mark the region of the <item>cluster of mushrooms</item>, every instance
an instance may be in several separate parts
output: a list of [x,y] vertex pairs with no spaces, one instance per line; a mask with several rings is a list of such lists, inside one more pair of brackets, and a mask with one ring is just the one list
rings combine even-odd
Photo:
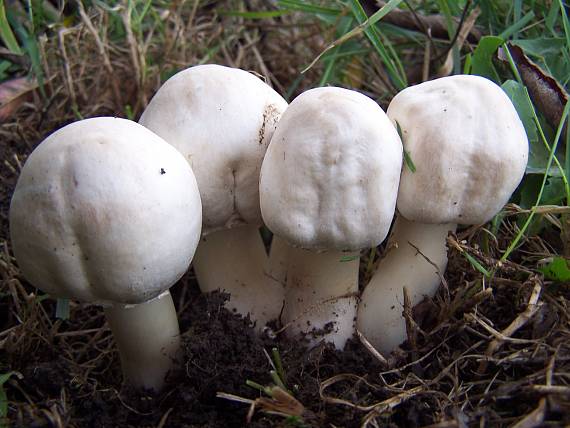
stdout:
[[[165,375],[179,357],[180,331],[169,288],[193,265],[201,291],[222,290],[230,295],[226,307],[249,317],[260,332],[270,320],[279,319],[290,336],[306,335],[312,344],[324,339],[341,349],[357,328],[381,353],[389,353],[406,339],[402,288],[407,289],[413,304],[436,291],[446,267],[446,236],[460,224],[485,224],[504,206],[524,175],[529,150],[525,130],[509,98],[495,83],[481,77],[464,75],[441,78],[402,90],[392,101],[386,113],[371,99],[355,91],[333,87],[309,89],[289,104],[260,79],[245,71],[216,65],[202,65],[186,69],[168,80],[153,97],[138,123],[120,118],[102,117],[77,121],[53,133],[36,148],[24,165],[10,206],[10,227],[14,253],[24,276],[31,284],[52,295],[102,305],[118,347],[125,378],[136,387],[159,390],[165,382]],[[387,237],[397,206],[398,210],[385,256],[361,295],[358,288],[359,250],[379,245]],[[275,234],[268,256],[259,230],[263,223]]]

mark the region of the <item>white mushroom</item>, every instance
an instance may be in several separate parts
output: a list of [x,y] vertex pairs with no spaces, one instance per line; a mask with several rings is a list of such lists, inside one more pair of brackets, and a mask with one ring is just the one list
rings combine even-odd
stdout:
[[399,214],[390,242],[394,244],[380,264],[374,276],[363,292],[358,315],[358,328],[380,352],[389,353],[406,338],[405,322],[402,316],[403,304],[403,287],[407,287],[412,304],[416,304],[426,295],[433,295],[440,283],[439,275],[444,273],[447,263],[445,243],[449,231],[454,231],[457,224],[481,224],[490,220],[508,201],[524,174],[528,155],[528,142],[524,128],[513,105],[502,89],[489,80],[477,76],[459,75],[435,80],[405,89],[393,99],[388,109],[388,116],[401,127],[404,148],[411,158],[416,171],[404,166],[401,178],[397,205]]
[[140,123],[155,132],[179,150],[192,166],[198,182],[203,205],[203,236],[193,263],[198,282],[203,293],[220,289],[230,294],[229,307],[257,322],[257,327],[261,328],[269,321],[278,317],[283,305],[283,287],[264,273],[267,255],[258,229],[261,223],[258,182],[261,163],[279,117],[287,105],[284,99],[257,77],[245,71],[216,65],[200,65],[181,71],[167,81],[155,95],[141,117]]
[[171,146],[141,125],[124,119],[103,117],[76,122],[53,133],[34,150],[23,167],[10,205],[10,229],[14,252],[23,275],[33,285],[50,294],[104,305],[106,314],[119,349],[124,375],[134,386],[159,390],[163,384],[165,375],[172,365],[179,347],[179,328],[175,310],[168,290],[188,269],[199,239],[201,224],[201,206],[198,189],[193,173],[184,158]]
[[260,183],[260,198],[263,218],[269,229],[292,245],[289,254],[283,321],[292,336],[320,331],[322,336],[339,348],[343,348],[347,340],[353,335],[358,287],[359,249],[379,245],[386,236],[394,213],[402,158],[402,146],[396,130],[380,107],[372,100],[358,92],[337,88],[319,88],[305,92],[293,101],[282,116],[263,162]]

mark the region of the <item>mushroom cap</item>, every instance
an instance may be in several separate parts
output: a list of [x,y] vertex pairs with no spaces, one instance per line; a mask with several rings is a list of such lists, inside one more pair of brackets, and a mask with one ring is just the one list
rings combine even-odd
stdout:
[[23,167],[10,205],[10,231],[14,252],[24,276],[35,286],[52,295],[99,303],[135,304],[152,299],[171,287],[187,270],[199,240],[201,225],[201,205],[196,181],[189,165],[175,149],[143,126],[125,119],[102,117],[75,122],[53,133],[34,150]]
[[388,117],[401,126],[404,149],[410,156],[416,168],[414,173],[408,167],[403,168],[397,204],[399,212],[408,220],[426,223],[482,224],[488,221],[505,205],[523,177],[527,162],[529,146],[524,127],[511,101],[502,89],[491,81],[482,77],[469,75],[458,75],[433,80],[407,88],[394,97],[387,111]]
[[277,122],[287,105],[286,101],[275,91],[256,76],[243,70],[216,65],[200,65],[179,72],[163,84],[145,110],[139,122],[159,135],[179,150],[191,164],[199,186],[203,207],[203,233],[246,224],[262,224],[259,203],[259,172],[263,158]]
[[402,146],[398,133],[382,109],[371,99],[357,92],[339,88],[328,87],[309,90],[297,97],[289,106],[280,120],[262,165],[260,185],[261,208],[264,221],[270,229],[293,245],[309,249],[353,250],[378,245],[386,236],[394,213],[402,159]]

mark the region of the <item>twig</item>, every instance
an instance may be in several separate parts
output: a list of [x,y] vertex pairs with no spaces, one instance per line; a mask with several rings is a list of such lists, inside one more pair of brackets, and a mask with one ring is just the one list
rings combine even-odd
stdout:
[[[384,22],[400,27],[421,32],[427,35],[429,30],[434,38],[448,39],[452,36],[448,32],[448,30],[444,16],[439,14],[427,15],[423,15],[419,14],[413,10],[408,11],[400,9],[395,9],[384,17]],[[482,37],[482,32],[474,26],[469,33],[469,41],[476,42]],[[383,1],[376,1],[378,9],[387,2]]]
[[72,78],[71,71],[69,63],[69,59],[66,50],[64,36],[70,31],[66,29],[61,29],[58,33],[59,46],[63,59],[64,67],[65,81],[72,103],[73,108],[77,109],[77,100]]
[[[489,344],[485,353],[487,357],[491,356],[507,341],[518,343],[532,343],[533,341],[511,338],[511,336],[521,328],[526,325],[529,320],[533,317],[540,307],[539,300],[542,289],[540,280],[536,277],[534,277],[535,284],[525,310],[521,313],[500,333],[488,326],[486,324],[472,316],[476,320],[495,336],[495,339]],[[481,361],[478,370],[480,374],[485,372],[487,365],[487,361]]]
[[[480,6],[475,7],[464,22],[465,15],[469,6],[469,2],[465,7],[459,26],[453,41],[450,43],[445,62],[439,69],[437,73],[438,77],[448,76],[453,70],[453,48],[455,44],[460,50],[474,25],[481,12]],[[435,58],[434,61],[438,60],[440,58]]]
[[173,407],[170,407],[164,414],[161,418],[158,425],[157,424],[157,428],[163,428],[166,426],[166,422],[169,416],[173,409]]
[[546,406],[546,402],[545,398],[540,398],[538,407],[533,411],[527,415],[513,426],[513,428],[532,428],[536,427],[541,426],[545,416]]
[[[77,3],[80,15],[83,22],[93,37],[98,50],[103,60],[103,65],[108,74],[113,94],[118,107],[121,107],[121,98],[118,84],[115,78],[115,74],[105,47],[99,36],[99,34],[85,10],[81,0],[77,0],[76,3]],[[72,95],[72,99],[74,100],[74,95]]]
[[417,352],[417,335],[418,327],[413,319],[411,299],[408,290],[404,285],[403,290],[404,301],[403,304],[403,314],[405,321],[407,337],[413,354],[414,359]]
[[388,360],[375,348],[361,332],[357,329],[356,328],[356,332],[357,336],[364,347],[381,363],[386,366],[388,366]]

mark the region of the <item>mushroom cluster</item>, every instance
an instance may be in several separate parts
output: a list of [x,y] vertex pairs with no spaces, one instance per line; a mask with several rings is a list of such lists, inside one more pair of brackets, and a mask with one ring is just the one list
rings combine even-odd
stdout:
[[[229,294],[227,307],[249,317],[259,330],[277,318],[292,337],[306,336],[313,345],[323,339],[342,349],[357,327],[380,352],[389,353],[405,340],[405,324],[402,312],[404,287],[415,303],[436,290],[447,264],[446,237],[458,224],[485,224],[504,206],[522,178],[528,157],[528,140],[515,108],[500,87],[485,78],[474,76],[445,77],[405,89],[392,100],[386,114],[373,100],[355,91],[338,88],[317,88],[301,94],[290,105],[263,81],[246,71],[215,65],[201,65],[177,73],[160,88],[137,123],[123,119],[103,117],[78,121],[55,132],[37,147],[23,167],[10,207],[11,240],[20,269],[30,283],[50,294],[102,305],[118,347],[125,378],[137,387],[159,390],[178,355],[179,327],[169,288],[193,265],[200,288],[205,292],[221,290]],[[358,288],[359,250],[379,245],[388,234],[397,208],[388,251],[361,295]],[[264,224],[275,234],[269,257],[258,228]],[[409,155],[415,167],[403,166],[403,151]]]

